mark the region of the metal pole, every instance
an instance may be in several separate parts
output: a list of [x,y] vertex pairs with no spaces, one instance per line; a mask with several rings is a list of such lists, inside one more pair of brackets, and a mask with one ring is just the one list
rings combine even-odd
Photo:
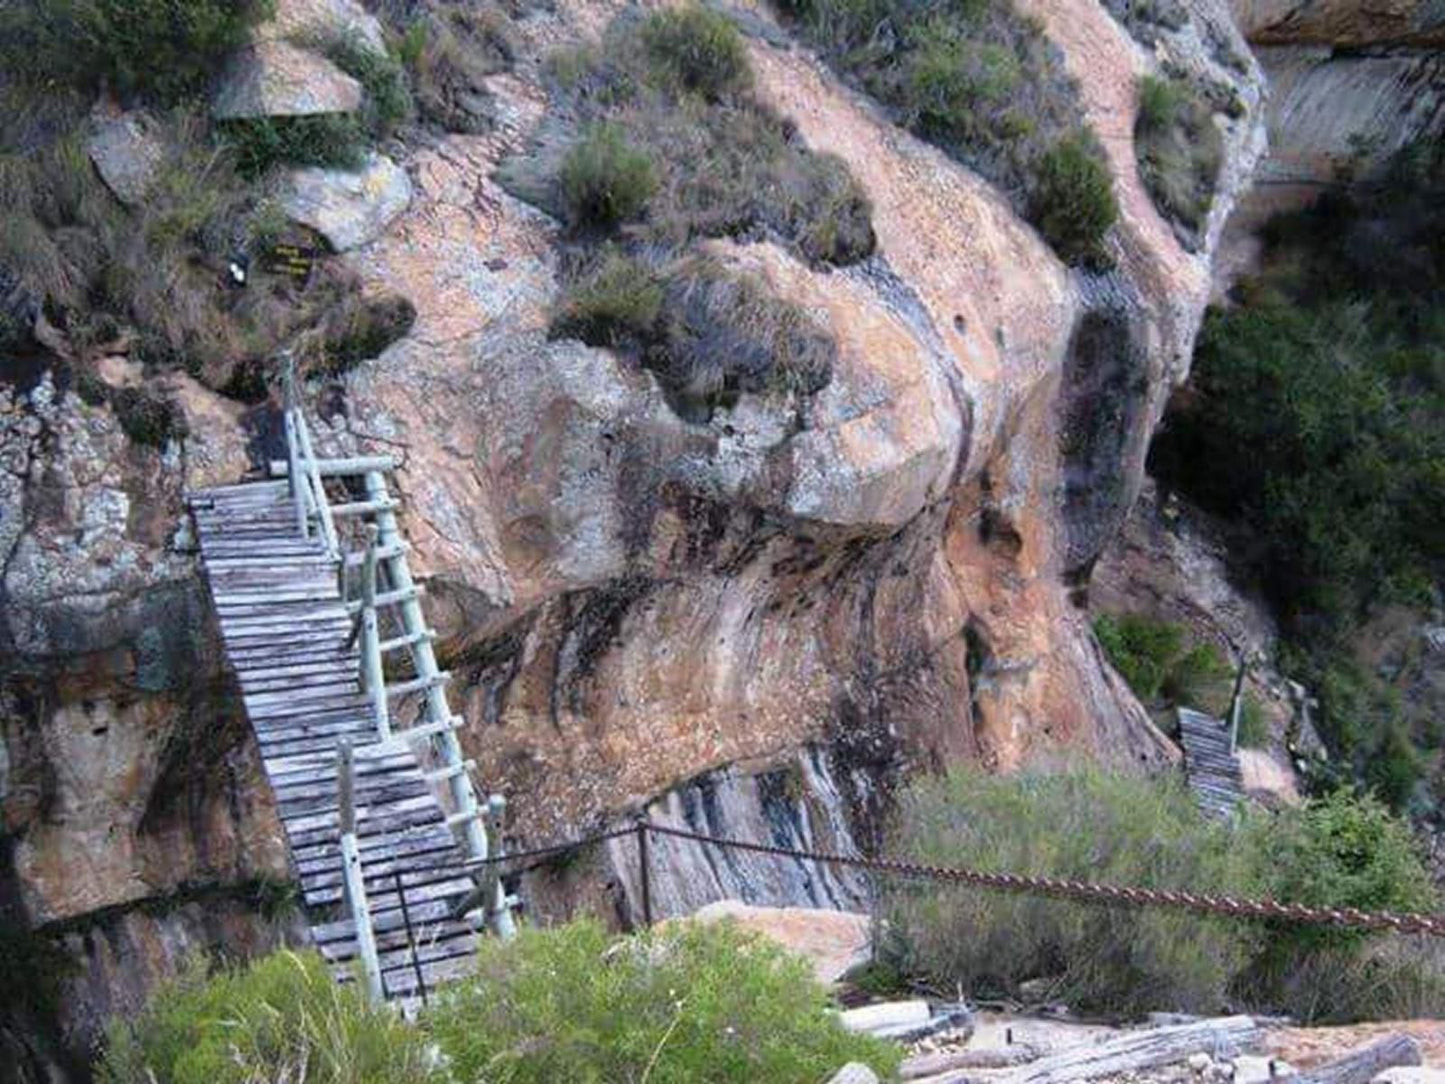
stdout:
[[394,877],[410,955],[421,999],[424,1006],[429,1002],[424,976],[417,953],[417,949],[404,888],[400,871],[394,871]]
[[650,876],[649,825],[645,819],[639,818],[637,825],[637,834],[640,869],[640,884],[642,919],[644,927],[650,928],[653,923]]
[[1230,705],[1230,752],[1231,756],[1235,755],[1237,749],[1238,731],[1242,710],[1243,688],[1248,663],[1246,653],[1241,649],[1239,656],[1239,664]]

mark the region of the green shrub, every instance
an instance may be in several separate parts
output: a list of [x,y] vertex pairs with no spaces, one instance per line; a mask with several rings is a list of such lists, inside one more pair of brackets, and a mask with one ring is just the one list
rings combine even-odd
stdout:
[[1184,79],[1145,75],[1138,86],[1139,108],[1135,126],[1135,148],[1141,177],[1161,213],[1181,226],[1194,244],[1208,217],[1223,157],[1223,137],[1212,119],[1213,111],[1205,96]]
[[746,90],[751,86],[752,74],[741,35],[728,17],[694,3],[682,7],[660,11],[649,16],[642,29],[642,39],[655,70],[670,83],[714,100]]
[[610,228],[640,216],[658,186],[651,158],[629,144],[619,127],[603,124],[592,127],[569,151],[562,165],[560,183],[569,221],[576,227]]
[[562,304],[553,321],[552,334],[559,336],[574,336],[594,346],[619,347],[629,344],[638,345],[654,341],[664,296],[662,282],[649,266],[610,248],[592,269],[570,284]]
[[[1147,908],[1116,908],[938,885],[885,885],[883,906],[891,931],[883,946],[885,970],[922,980],[933,988],[962,989],[970,996],[1017,996],[1021,982],[1048,978],[1048,998],[1122,1014],[1164,1008],[1213,1013],[1227,1006],[1261,1012],[1285,1012],[1309,1021],[1439,1014],[1445,1007],[1445,953],[1437,946],[1411,953],[1398,937],[1289,923],[1260,923]],[[916,781],[900,799],[892,850],[928,863],[1128,885],[1263,897],[1326,907],[1433,911],[1439,903],[1410,829],[1377,803],[1341,792],[1303,808],[1250,816],[1238,827],[1201,817],[1181,782],[1109,776],[1088,770],[1053,776],[999,777],[958,769],[947,778]]]
[[1234,669],[1217,646],[1211,643],[1196,644],[1174,660],[1163,680],[1160,692],[1172,703],[1193,707],[1222,718],[1230,706]]
[[238,171],[244,177],[254,180],[279,165],[318,166],[357,170],[364,164],[369,138],[359,119],[352,114],[319,114],[306,116],[253,118],[227,121],[220,128],[222,136],[234,155]]
[[1118,215],[1118,207],[1107,168],[1092,142],[1081,137],[1069,137],[1052,147],[1040,160],[1032,202],[1033,219],[1044,236],[1067,262],[1096,265],[1108,262],[1102,243]]
[[98,1073],[100,1084],[253,1084],[257,1081],[285,1081],[289,1084],[417,1084],[448,1079],[428,1052],[426,1036],[389,1009],[368,1007],[361,984],[337,985],[319,955],[284,951],[246,966],[207,977],[203,963],[196,961],[178,978],[158,990],[135,1020],[112,1022]]
[[[1246,924],[1152,909],[1117,909],[973,889],[899,885],[888,890],[884,911],[903,937],[904,969],[947,991],[961,984],[967,996],[1017,996],[1020,982],[1037,978],[1052,979],[1048,996],[1082,1010],[1101,1009],[1124,1014],[1160,1009],[1212,1012],[1223,1008],[1231,981],[1252,957],[1259,939]],[[1141,886],[1248,894],[1256,882],[1246,855],[1224,827],[1203,818],[1180,782],[1160,783],[1080,771],[1065,775],[1000,777],[959,769],[945,779],[921,780],[910,787],[900,802],[893,851],[926,863]]]
[[384,138],[412,114],[412,99],[405,70],[398,58],[377,51],[361,39],[348,36],[326,43],[323,51],[339,68],[354,78],[362,85],[365,95],[361,120],[366,131],[375,138]]
[[1101,150],[1084,123],[1076,87],[1037,22],[1021,15],[1010,0],[973,0],[944,4],[920,4],[913,0],[776,0],[775,4],[839,71],[884,104],[902,125],[933,142],[999,187],[1069,263],[1104,263],[1103,240],[1118,216],[1111,181]]
[[460,1080],[503,1079],[513,1084],[647,1080],[654,1084],[752,1084],[817,1084],[850,1060],[862,1061],[887,1077],[896,1070],[900,1055],[895,1046],[843,1030],[806,962],[727,923],[708,925],[687,923],[640,938],[613,938],[597,922],[583,921],[548,931],[524,930],[509,944],[486,938],[480,947],[478,975],[444,991],[424,1020]]
[[58,78],[91,91],[104,82],[124,96],[146,95],[167,103],[202,92],[228,53],[246,43],[250,28],[272,11],[272,0],[19,0],[0,9],[0,54],[5,70],[40,83]]
[[1111,662],[1142,701],[1150,702],[1158,697],[1173,664],[1180,654],[1183,644],[1183,629],[1179,625],[1138,615],[1128,614],[1117,617],[1105,614],[1095,620],[1095,633]]

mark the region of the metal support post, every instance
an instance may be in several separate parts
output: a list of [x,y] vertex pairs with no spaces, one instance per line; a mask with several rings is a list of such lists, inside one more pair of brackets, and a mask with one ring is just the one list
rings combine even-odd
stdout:
[[650,856],[649,844],[650,840],[649,826],[645,817],[639,817],[636,830],[639,856],[642,921],[645,928],[650,928],[653,923],[651,891]]

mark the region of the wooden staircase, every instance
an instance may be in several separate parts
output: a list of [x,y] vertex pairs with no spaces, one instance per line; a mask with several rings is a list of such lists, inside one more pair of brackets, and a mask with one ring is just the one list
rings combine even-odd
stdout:
[[[287,838],[313,941],[345,980],[359,968],[374,998],[408,998],[469,969],[482,921],[503,937],[512,931],[511,906],[494,874],[485,877],[475,860],[484,859],[501,817],[500,799],[478,804],[446,697],[447,675],[438,672],[423,616],[385,483],[386,459],[317,461],[288,381],[288,461],[271,466],[284,477],[199,491],[188,495],[202,560],[229,665],[235,674]],[[352,556],[343,556],[337,520],[354,520],[367,539]],[[413,678],[387,684],[383,661],[408,655]],[[422,698],[409,729],[393,729],[393,713],[409,698]],[[364,496],[332,505],[326,481],[335,489],[362,483]],[[360,578],[360,598],[343,597],[344,580]],[[482,900],[480,910],[456,917]]]
[[1228,724],[1214,717],[1185,708],[1180,707],[1177,711],[1180,741],[1184,754],[1184,767],[1188,784],[1203,812],[1217,816],[1233,816],[1236,808],[1245,798],[1242,776],[1236,755],[1231,748],[1230,730]]

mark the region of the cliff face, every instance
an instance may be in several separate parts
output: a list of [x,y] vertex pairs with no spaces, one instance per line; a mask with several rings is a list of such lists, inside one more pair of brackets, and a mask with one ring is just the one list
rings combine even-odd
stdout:
[[[500,124],[490,135],[441,137],[407,152],[411,205],[376,242],[340,257],[373,291],[406,294],[418,309],[413,332],[379,357],[312,391],[319,452],[397,454],[403,520],[468,727],[462,736],[486,786],[509,797],[511,836],[525,844],[595,826],[652,802],[656,815],[710,828],[847,847],[868,843],[892,781],[911,768],[974,758],[998,768],[1084,756],[1142,767],[1168,762],[1171,750],[1100,656],[1080,604],[1095,559],[1139,488],[1145,444],[1170,389],[1186,372],[1220,230],[1261,149],[1257,73],[1225,70],[1187,29],[1154,50],[1235,87],[1246,113],[1228,126],[1222,183],[1199,254],[1183,249],[1140,185],[1132,143],[1135,77],[1160,63],[1092,1],[1026,4],[1061,49],[1107,152],[1122,210],[1111,273],[1070,272],[988,183],[892,125],[774,26],[749,41],[760,96],[793,120],[809,147],[841,156],[872,200],[878,253],[861,265],[824,274],[771,244],[714,244],[716,259],[754,272],[825,321],[840,347],[833,382],[800,415],[751,395],[704,425],[680,420],[650,375],[606,351],[546,336],[548,309],[558,290],[557,223],[499,188],[491,171],[524,142],[546,106],[535,63],[548,47],[600,29],[614,8],[575,0],[521,21],[518,70],[490,79]],[[66,385],[65,366],[45,358],[12,366],[2,393],[5,713],[0,769],[14,923],[80,932],[125,919],[139,974],[160,975],[197,935],[182,920],[156,918],[139,901],[191,891],[228,891],[254,945],[285,934],[255,909],[253,887],[285,876],[285,858],[249,737],[230,695],[180,513],[183,488],[232,480],[277,450],[274,414],[239,407],[175,376],[191,436],[157,451],[126,441],[108,407],[86,407]],[[758,869],[701,871],[698,856],[663,852],[656,898],[667,912],[725,893],[778,902],[846,902],[855,889]],[[85,963],[60,1022],[75,1049],[91,1039],[108,980],[89,936],[68,945]],[[589,870],[590,888],[625,914],[634,889],[621,847]],[[537,880],[539,910],[582,891]],[[1223,7],[1197,0],[1194,20],[1229,27]],[[106,371],[117,384],[134,377],[117,361]]]

